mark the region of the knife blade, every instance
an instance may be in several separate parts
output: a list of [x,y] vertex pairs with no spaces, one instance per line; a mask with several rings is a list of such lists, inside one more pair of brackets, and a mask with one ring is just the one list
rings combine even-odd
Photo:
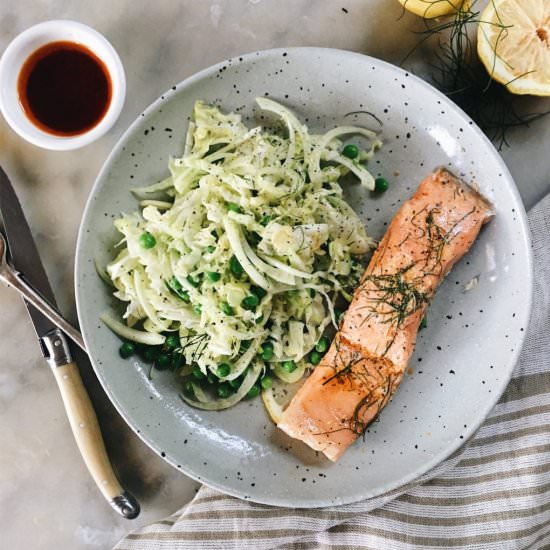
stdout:
[[[25,301],[30,316],[41,345],[42,353],[51,367],[61,393],[66,412],[78,447],[91,475],[102,493],[116,511],[127,519],[133,519],[139,515],[140,505],[129,492],[124,491],[115,475],[107,455],[101,432],[94,409],[83,383],[77,366],[72,357],[71,350],[63,332],[43,314]],[[11,262],[33,289],[55,308],[56,300],[44,269],[34,240],[15,192],[6,174],[0,166],[0,212],[2,216]]]
[[[18,198],[4,170],[0,166],[0,211],[4,224],[4,230],[12,263],[24,276],[25,280],[43,296],[53,307],[57,308],[56,300],[40,258],[33,236],[27,223]],[[55,325],[35,308],[25,301],[26,306],[38,338],[55,329]]]

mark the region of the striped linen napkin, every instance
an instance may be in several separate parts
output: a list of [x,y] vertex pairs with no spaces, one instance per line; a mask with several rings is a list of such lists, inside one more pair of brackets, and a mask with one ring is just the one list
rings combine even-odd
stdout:
[[286,509],[251,503],[202,487],[192,501],[170,517],[127,535],[115,546],[116,550],[251,549],[390,549],[394,550],[437,548],[482,549],[527,549],[550,548],[550,194],[529,212],[529,217],[533,239],[535,282],[534,308],[525,345],[511,382],[505,393],[484,424],[470,442],[453,456],[416,482],[380,497],[349,505],[320,509]]

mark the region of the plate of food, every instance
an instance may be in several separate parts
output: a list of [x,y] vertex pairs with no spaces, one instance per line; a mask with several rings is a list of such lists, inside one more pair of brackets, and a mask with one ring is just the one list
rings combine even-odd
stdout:
[[532,277],[529,236],[524,209],[513,181],[498,153],[469,117],[427,83],[397,67],[360,54],[321,48],[288,48],[253,53],[215,65],[172,87],[137,118],[112,151],[92,189],[81,225],[76,254],[76,295],[80,325],[96,373],[117,409],[139,436],[170,464],[194,478],[227,493],[258,502],[291,507],[319,507],[353,502],[385,493],[419,477],[456,451],[478,428],[507,385],[522,345],[530,310]]

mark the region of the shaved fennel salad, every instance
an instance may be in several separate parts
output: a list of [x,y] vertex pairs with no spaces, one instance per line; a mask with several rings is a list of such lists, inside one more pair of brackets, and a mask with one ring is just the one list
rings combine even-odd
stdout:
[[[324,334],[329,325],[338,325],[338,300],[349,302],[363,270],[363,257],[374,244],[357,215],[344,199],[340,179],[351,172],[367,190],[375,189],[375,181],[366,164],[382,143],[374,132],[358,126],[339,126],[321,135],[311,134],[290,110],[268,98],[257,98],[258,107],[279,119],[282,129],[247,128],[237,113],[223,114],[218,108],[197,100],[187,134],[183,157],[169,159],[170,177],[151,186],[132,190],[140,202],[141,212],[121,215],[113,224],[123,237],[117,246],[118,254],[102,274],[115,288],[114,296],[126,305],[122,317],[106,313],[101,317],[105,324],[124,340],[119,352],[124,358],[138,352],[157,369],[173,368],[182,384],[182,398],[191,406],[212,411],[227,408],[270,387],[275,377],[290,385],[303,377],[309,367],[320,362],[330,343]],[[352,143],[344,146],[340,138],[353,135],[364,137],[370,145],[365,150]]]

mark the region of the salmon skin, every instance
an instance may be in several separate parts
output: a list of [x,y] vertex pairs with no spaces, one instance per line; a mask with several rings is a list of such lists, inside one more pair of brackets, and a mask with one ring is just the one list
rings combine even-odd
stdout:
[[378,415],[397,389],[415,345],[417,332],[425,311],[439,284],[455,264],[470,248],[482,227],[494,214],[492,204],[475,190],[445,170],[441,169],[428,176],[420,185],[414,196],[401,206],[377,248],[361,280],[329,350],[284,411],[278,427],[292,437],[303,441],[315,450],[323,452],[329,459],[336,461]]

